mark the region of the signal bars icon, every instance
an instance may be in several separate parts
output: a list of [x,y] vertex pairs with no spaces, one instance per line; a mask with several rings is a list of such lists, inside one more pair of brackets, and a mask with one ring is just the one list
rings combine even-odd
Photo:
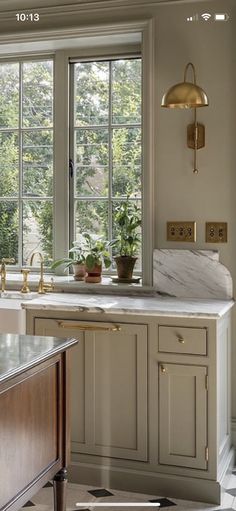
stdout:
[[194,21],[198,21],[198,14],[195,14],[195,15],[188,17],[187,16],[187,21],[192,21],[190,22]]

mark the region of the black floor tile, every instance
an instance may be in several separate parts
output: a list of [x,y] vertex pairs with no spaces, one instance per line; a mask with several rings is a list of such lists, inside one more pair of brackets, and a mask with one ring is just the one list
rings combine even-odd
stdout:
[[53,485],[49,480],[43,487],[43,488],[52,487],[53,487]]
[[149,502],[154,503],[160,503],[160,507],[159,505],[158,509],[164,507],[166,507],[175,506],[176,504],[170,500],[166,498],[158,498],[160,499],[155,499],[149,500]]
[[113,494],[107,490],[105,489],[96,489],[94,490],[89,490],[88,493],[89,493],[97,498],[102,497],[114,496],[113,495]]
[[31,501],[30,501],[26,502],[26,504],[22,507],[33,507],[36,505]]
[[236,488],[231,488],[233,489],[227,489],[226,492],[227,493],[233,496],[236,496]]

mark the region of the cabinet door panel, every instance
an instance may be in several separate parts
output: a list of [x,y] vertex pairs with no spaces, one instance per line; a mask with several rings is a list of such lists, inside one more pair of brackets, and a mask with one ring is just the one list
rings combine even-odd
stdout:
[[79,337],[79,343],[73,349],[71,357],[71,401],[72,405],[71,424],[72,452],[74,449],[74,444],[83,446],[89,443],[91,434],[89,429],[86,425],[86,409],[85,404],[89,396],[86,396],[87,387],[85,383],[85,360],[86,356],[85,347],[85,335],[83,331],[77,332],[59,328],[57,320],[36,318],[35,323],[35,335],[40,335],[62,337]]
[[38,317],[35,321],[35,333],[65,337],[78,337],[80,341],[78,345],[78,351],[73,353],[72,378],[72,452],[85,453],[126,459],[147,460],[147,325],[119,324],[120,330],[116,330],[115,324],[87,321],[42,319]]
[[159,462],[164,464],[203,469],[207,469],[206,455],[205,457],[207,442],[206,434],[207,430],[206,417],[207,412],[206,391],[205,384],[206,368],[202,367],[172,364],[161,364],[159,372],[160,395],[159,408],[160,441]]

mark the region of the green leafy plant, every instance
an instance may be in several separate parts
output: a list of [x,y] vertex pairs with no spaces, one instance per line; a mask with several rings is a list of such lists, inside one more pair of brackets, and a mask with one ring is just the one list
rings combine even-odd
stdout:
[[87,233],[83,233],[85,234],[79,236],[78,240],[73,243],[73,247],[69,251],[69,257],[56,260],[51,266],[52,270],[62,265],[65,265],[64,271],[65,270],[74,264],[84,264],[88,270],[92,270],[95,265],[99,265],[104,264],[105,268],[108,268],[111,264],[111,260],[110,255],[107,249],[108,242],[97,236]]
[[108,242],[99,237],[95,235],[92,235],[88,233],[84,233],[84,237],[86,241],[87,245],[86,250],[87,254],[85,258],[85,262],[87,269],[91,271],[96,265],[100,266],[100,265],[104,264],[105,268],[108,268],[111,264],[111,260],[109,252],[107,249]]
[[74,242],[73,241],[73,246],[69,251],[69,257],[62,258],[57,260],[52,263],[51,268],[51,269],[55,269],[60,266],[64,264],[64,271],[71,266],[75,264],[84,265],[86,264],[86,249],[87,247],[86,240],[81,234],[79,238],[79,239]]
[[128,196],[126,200],[122,202],[116,207],[114,219],[117,233],[117,237],[110,242],[110,246],[114,247],[116,255],[134,257],[137,253],[138,249],[140,245],[140,235],[138,231],[141,224],[141,214],[140,210],[134,202],[129,200]]

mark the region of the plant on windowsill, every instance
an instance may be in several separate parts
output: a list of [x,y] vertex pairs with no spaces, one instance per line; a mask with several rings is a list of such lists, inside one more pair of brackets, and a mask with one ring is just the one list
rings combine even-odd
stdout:
[[64,264],[64,271],[71,266],[73,267],[74,275],[74,280],[84,280],[89,283],[97,283],[101,282],[102,266],[103,264],[107,269],[111,264],[111,259],[107,247],[108,242],[97,236],[85,232],[84,234],[79,236],[79,239],[73,242],[73,246],[69,251],[69,257],[56,260],[51,266],[52,270]]
[[117,268],[118,279],[126,283],[132,282],[133,271],[137,259],[136,255],[140,246],[140,236],[138,231],[141,224],[141,214],[139,209],[136,204],[129,200],[129,195],[125,201],[121,202],[119,206],[116,207],[114,218],[114,223],[117,233],[117,237],[109,243],[110,246],[114,247],[116,256],[114,258]]
[[62,258],[57,260],[51,265],[51,269],[55,269],[60,266],[64,265],[64,272],[68,268],[73,267],[74,279],[78,281],[84,281],[86,274],[86,261],[85,263],[86,255],[86,241],[84,237],[80,235],[79,239],[73,242],[73,246],[69,251],[69,257]]
[[87,274],[84,280],[89,283],[97,283],[101,282],[102,267],[103,265],[107,268],[109,268],[111,264],[111,260],[109,252],[107,249],[108,242],[97,236],[86,233],[83,234],[87,244],[85,261]]

